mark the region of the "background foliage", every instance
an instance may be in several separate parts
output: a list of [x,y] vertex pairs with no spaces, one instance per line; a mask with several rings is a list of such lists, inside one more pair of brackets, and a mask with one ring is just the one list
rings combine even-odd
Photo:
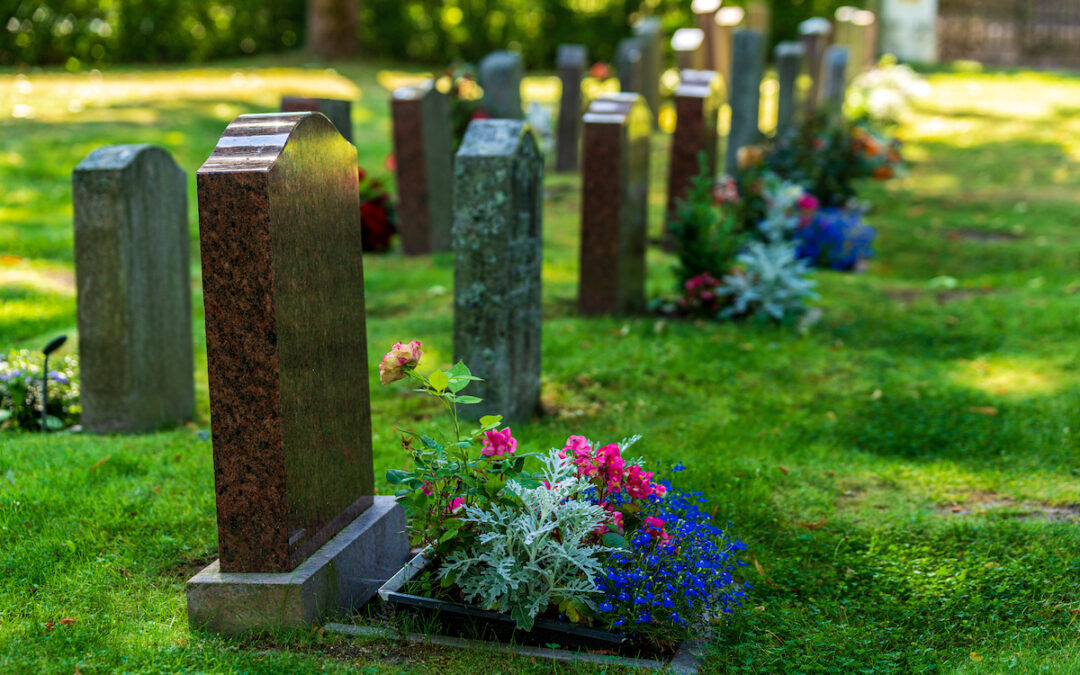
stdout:
[[[305,0],[21,0],[7,0],[14,3],[9,11],[0,10],[0,64],[66,64],[72,68],[87,63],[194,61],[287,49],[302,46],[305,21]],[[660,15],[667,34],[680,27],[694,25],[687,0],[362,0],[360,10],[360,41],[368,53],[441,65],[457,59],[475,61],[490,51],[508,46],[521,50],[530,67],[551,67],[558,43],[588,44],[593,60],[611,60],[616,41],[628,34],[631,21],[644,14]],[[799,22],[812,16],[831,16],[839,5],[866,5],[867,1],[835,0],[768,0],[773,7],[772,41],[795,38]],[[744,0],[724,4],[746,4]]]

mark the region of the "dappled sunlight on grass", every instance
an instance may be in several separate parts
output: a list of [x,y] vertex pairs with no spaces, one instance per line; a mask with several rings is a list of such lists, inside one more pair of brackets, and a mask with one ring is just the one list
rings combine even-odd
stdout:
[[957,363],[951,370],[950,379],[959,385],[971,388],[996,397],[1022,397],[1053,394],[1076,382],[1076,375],[1062,371],[1063,363],[1053,363],[1048,359],[1038,359],[1020,356],[996,355]]

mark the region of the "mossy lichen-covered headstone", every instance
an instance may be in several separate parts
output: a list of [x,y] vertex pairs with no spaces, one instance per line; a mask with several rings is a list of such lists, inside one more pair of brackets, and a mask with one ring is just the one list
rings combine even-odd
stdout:
[[471,385],[469,393],[484,400],[470,410],[470,415],[501,414],[507,421],[527,419],[537,412],[540,390],[541,342],[541,277],[542,185],[544,162],[530,127],[520,120],[478,120],[471,122],[455,160],[453,247],[455,252],[454,357],[467,363],[473,374],[484,380]]
[[123,145],[98,148],[85,158],[73,171],[74,238],[81,378],[82,427],[89,432],[145,433],[192,418],[194,406],[194,376],[186,183],[185,173],[165,150],[149,145]]

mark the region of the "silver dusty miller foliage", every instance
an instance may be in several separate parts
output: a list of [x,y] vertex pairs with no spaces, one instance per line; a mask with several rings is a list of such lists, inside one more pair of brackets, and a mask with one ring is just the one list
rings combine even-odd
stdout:
[[598,591],[593,578],[601,571],[599,556],[607,548],[581,544],[607,516],[602,508],[587,501],[582,494],[590,485],[576,477],[575,468],[553,451],[541,458],[544,466],[541,477],[551,486],[528,487],[517,481],[508,482],[505,488],[521,502],[520,508],[492,505],[487,508],[466,507],[459,519],[475,524],[479,536],[476,544],[466,551],[451,554],[440,569],[440,577],[451,574],[468,602],[477,602],[485,609],[509,612],[521,630],[531,630],[536,616],[552,603],[572,602],[580,606],[594,606],[589,596]]
[[805,300],[818,297],[813,290],[816,282],[808,277],[809,268],[808,261],[797,259],[795,245],[789,242],[780,241],[771,243],[753,242],[736,259],[745,266],[745,273],[725,276],[717,293],[732,296],[734,304],[724,311],[724,316],[752,314],[763,314],[778,320],[803,311]]

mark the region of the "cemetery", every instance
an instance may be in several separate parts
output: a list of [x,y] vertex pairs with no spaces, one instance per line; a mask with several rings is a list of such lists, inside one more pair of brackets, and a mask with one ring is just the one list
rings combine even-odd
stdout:
[[994,0],[979,8],[959,0],[694,0],[596,3],[309,0],[82,4],[59,0],[0,9],[0,431],[0,672],[487,673],[751,673],[1080,672],[1080,143],[1079,12],[1054,0]]

